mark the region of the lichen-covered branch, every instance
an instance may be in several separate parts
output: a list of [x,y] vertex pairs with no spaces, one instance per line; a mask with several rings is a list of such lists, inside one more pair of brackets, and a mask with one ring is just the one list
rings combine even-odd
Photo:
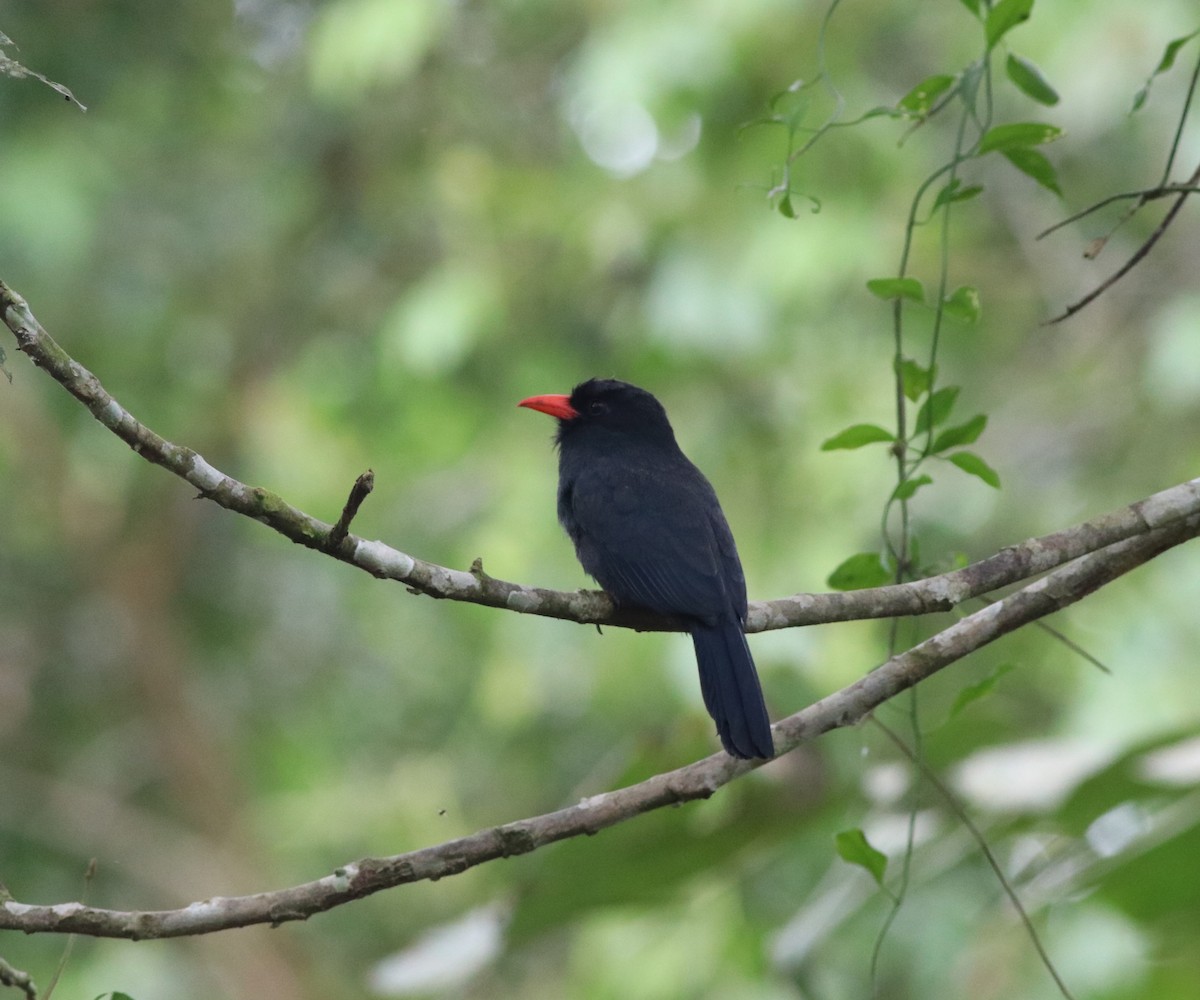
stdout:
[[[383,543],[347,534],[291,505],[269,490],[244,484],[215,468],[194,450],[168,441],[140,422],[103,388],[98,378],[68,355],[39,324],[23,298],[0,280],[0,315],[17,339],[18,348],[85,405],[97,420],[144,458],[166,468],[222,507],[262,522],[294,542],[319,550],[381,578],[395,580],[426,595],[584,623],[628,627],[644,630],[680,630],[682,625],[660,616],[629,609],[615,609],[607,595],[596,591],[559,592],[489,577],[479,561],[467,572],[424,561]],[[1017,544],[968,567],[915,582],[843,593],[802,594],[751,604],[747,627],[751,632],[830,622],[917,615],[948,611],[970,599],[1019,582],[1120,541],[1140,536],[1200,512],[1200,479],[1191,480],[1071,528]]]
[[40,73],[25,66],[7,54],[3,49],[14,44],[8,36],[0,31],[0,74],[16,79],[29,78],[35,79],[62,95],[66,100],[74,104],[83,112],[87,109],[74,95],[69,88],[52,80]]
[[[483,830],[465,837],[391,857],[362,859],[345,865],[319,880],[280,890],[239,897],[215,897],[170,911],[115,911],[72,902],[41,906],[8,900],[0,904],[0,928],[32,933],[76,933],[102,937],[141,939],[196,935],[255,924],[276,924],[303,919],[372,893],[418,881],[440,879],[496,859],[527,853],[557,841],[599,831],[655,809],[708,797],[722,786],[765,762],[736,760],[721,753],[618,790],[592,796],[561,810]],[[893,657],[861,679],[775,724],[776,749],[780,755],[830,730],[859,723],[885,701],[988,643],[1073,603],[1162,552],[1200,534],[1200,514],[1107,547],[1050,572],[1047,576],[967,617],[907,651]]]
[[17,989],[24,993],[28,1000],[37,1000],[38,994],[37,986],[29,974],[12,966],[2,958],[0,958],[0,985]]

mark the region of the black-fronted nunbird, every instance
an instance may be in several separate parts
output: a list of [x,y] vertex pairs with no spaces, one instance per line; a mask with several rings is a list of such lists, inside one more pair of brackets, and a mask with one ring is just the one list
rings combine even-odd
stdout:
[[734,540],[711,484],[679,448],[665,410],[652,394],[631,384],[613,379],[592,379],[577,385],[570,395],[535,395],[518,404],[556,417],[559,454],[558,517],[575,546],[579,561],[619,606],[635,606],[682,619],[693,639],[704,701],[727,753],[740,758],[771,758],[774,752],[770,721],[744,631],[747,608],[746,584]]

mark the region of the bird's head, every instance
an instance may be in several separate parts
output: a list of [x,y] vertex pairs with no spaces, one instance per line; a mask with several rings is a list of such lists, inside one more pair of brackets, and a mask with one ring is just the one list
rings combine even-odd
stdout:
[[552,394],[528,397],[517,405],[555,416],[559,422],[557,441],[561,445],[574,440],[613,438],[623,438],[643,443],[675,443],[673,432],[664,408],[652,394],[636,386],[619,380],[593,378],[576,386],[570,395]]

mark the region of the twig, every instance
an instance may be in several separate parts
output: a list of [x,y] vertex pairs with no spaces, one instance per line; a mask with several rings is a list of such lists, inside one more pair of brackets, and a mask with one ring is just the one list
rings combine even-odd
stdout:
[[38,1000],[38,989],[28,972],[16,969],[5,960],[0,957],[0,986],[12,987],[21,990],[26,996],[28,1000]]
[[[43,1000],[50,1000],[66,967],[76,940],[76,935],[69,933],[62,953],[44,993]],[[80,901],[86,903],[89,890],[97,869],[97,859],[92,857],[85,871],[83,889]]]
[[[1152,199],[1174,193],[1178,194],[1176,200],[1153,233],[1135,252],[1125,264],[1090,293],[1071,305],[1061,314],[1047,321],[1042,325],[1053,325],[1069,317],[1083,308],[1116,283],[1145,257],[1166,231],[1189,195],[1196,192],[1200,176],[1200,165],[1186,182],[1176,185],[1167,184],[1181,141],[1183,131],[1200,78],[1200,57],[1195,64],[1159,185],[1137,196],[1139,200],[1125,212],[1108,235],[1095,240],[1084,255],[1090,259],[1095,257],[1115,231]],[[1060,226],[1083,216],[1112,201],[1127,196],[1119,195],[1102,201],[1065,221]],[[1039,239],[1058,228],[1054,226],[1039,235]]]
[[1060,630],[1043,622],[1036,623],[1040,630],[1044,631],[1071,651],[1105,674],[1112,675],[1113,671],[1103,662],[1080,644],[1071,639]]
[[[75,104],[80,110],[86,112],[87,108],[74,95],[69,88],[50,79],[38,72],[30,69],[12,58],[0,50],[0,73],[16,79],[29,77],[37,80],[59,93],[68,101]],[[5,36],[0,39],[0,46],[12,44],[11,40]]]
[[1030,939],[1042,962],[1062,994],[1068,1000],[1073,1000],[1073,996],[1058,972],[1019,897],[990,848],[986,839],[953,793],[919,755],[915,753],[893,730],[873,715],[872,721],[901,751],[920,771],[942,797],[958,819],[971,834],[1017,913]]
[[346,539],[350,525],[364,500],[374,489],[374,471],[369,469],[356,479],[338,522],[331,529],[326,540],[326,550],[330,551],[337,548]]
[[[1105,674],[1111,675],[1112,671],[1109,667],[1078,643],[1068,637],[1060,630],[1044,622],[1040,621],[1035,624],[1038,629],[1046,633],[1070,650],[1075,653]],[[991,598],[980,596],[979,601],[985,604],[995,603]]]
[[1190,108],[1200,81],[1200,56],[1198,56],[1193,68],[1187,89],[1183,105],[1178,118],[1175,131],[1162,176],[1161,183],[1165,185],[1169,179],[1182,139],[1182,135],[1187,121]]
[[1120,268],[1089,293],[1066,308],[1062,313],[1043,323],[1043,325],[1053,325],[1068,318],[1089,304],[1111,287],[1145,258],[1169,227],[1200,178],[1200,166],[1185,183],[1184,188],[1154,231]]
[[1107,197],[1065,218],[1045,229],[1036,235],[1035,239],[1040,240],[1069,225],[1117,201],[1138,199],[1139,203],[1132,211],[1151,201],[1172,195],[1200,193],[1200,186],[1185,184],[1169,184],[1145,190],[1119,193]]

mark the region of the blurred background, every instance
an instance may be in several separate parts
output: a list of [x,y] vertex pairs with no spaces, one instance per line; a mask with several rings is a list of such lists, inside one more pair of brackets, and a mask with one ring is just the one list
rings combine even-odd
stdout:
[[[816,590],[847,555],[880,548],[879,517],[895,476],[882,447],[821,453],[819,443],[853,422],[893,423],[890,310],[864,282],[895,273],[911,194],[953,147],[950,120],[914,131],[884,118],[832,134],[794,167],[796,220],[769,206],[788,148],[782,128],[748,127],[791,82],[815,76],[823,5],[762,0],[622,3],[596,0],[185,0],[45,1],[0,8],[14,58],[73,89],[86,115],[34,80],[0,80],[0,276],[25,296],[46,328],[139,419],[241,480],[273,489],[312,515],[334,521],[356,475],[371,466],[378,482],[353,529],[430,561],[550,588],[589,586],[555,520],[552,422],[514,403],[597,375],[625,377],[660,395],[686,451],[712,478],[738,539],[753,601]],[[136,457],[8,342],[0,408],[0,880],[25,903],[79,899],[89,858],[99,861],[86,898],[103,907],[152,909],[306,882],[363,855],[399,853],[549,810],[714,752],[686,637],[605,631],[413,596],[196,499],[187,485]],[[76,941],[56,996],[160,998],[592,997],[853,998],[871,995],[871,952],[890,905],[865,872],[838,859],[833,835],[860,826],[898,872],[910,809],[918,809],[909,893],[879,953],[877,997],[1048,997],[1058,995],[971,837],[877,730],[839,731],[698,803],[434,883],[400,888],[301,923],[169,942]],[[1050,120],[1068,133],[1052,147],[1062,201],[994,156],[966,170],[985,194],[955,210],[949,281],[980,288],[983,320],[944,331],[940,379],[963,386],[958,414],[991,416],[977,449],[1002,476],[1000,492],[945,465],[912,505],[924,562],[944,567],[1083,520],[1196,475],[1200,451],[1200,223],[1191,204],[1141,267],[1067,324],[1040,324],[1119,266],[1161,216],[1137,217],[1093,264],[1080,255],[1121,207],[1035,243],[1036,232],[1104,196],[1157,184],[1185,96],[1196,41],[1135,117],[1126,112],[1169,41],[1198,27],[1188,0],[1075,0],[1039,6],[1008,44],[1041,67],[1062,98],[1045,110],[997,80],[998,120]],[[1080,998],[1192,997],[1200,970],[1200,707],[1195,681],[1200,576],[1188,545],[1077,605],[1053,623],[1112,669],[1111,677],[1031,628],[949,669],[920,690],[924,754],[965,801],[1029,908],[1060,971]],[[978,56],[981,33],[962,2],[846,3],[833,16],[822,55],[852,118]],[[857,623],[762,634],[751,641],[777,719],[854,680],[886,656],[887,624]],[[46,985],[66,942],[8,934],[0,954]],[[917,233],[912,272],[932,285],[939,254],[930,227]],[[1200,158],[1195,124],[1183,137],[1180,177]],[[947,618],[902,625],[906,644],[946,625]],[[834,97],[816,89],[811,123],[832,111]],[[908,701],[880,715],[903,728]],[[989,696],[961,704],[988,677]]]

